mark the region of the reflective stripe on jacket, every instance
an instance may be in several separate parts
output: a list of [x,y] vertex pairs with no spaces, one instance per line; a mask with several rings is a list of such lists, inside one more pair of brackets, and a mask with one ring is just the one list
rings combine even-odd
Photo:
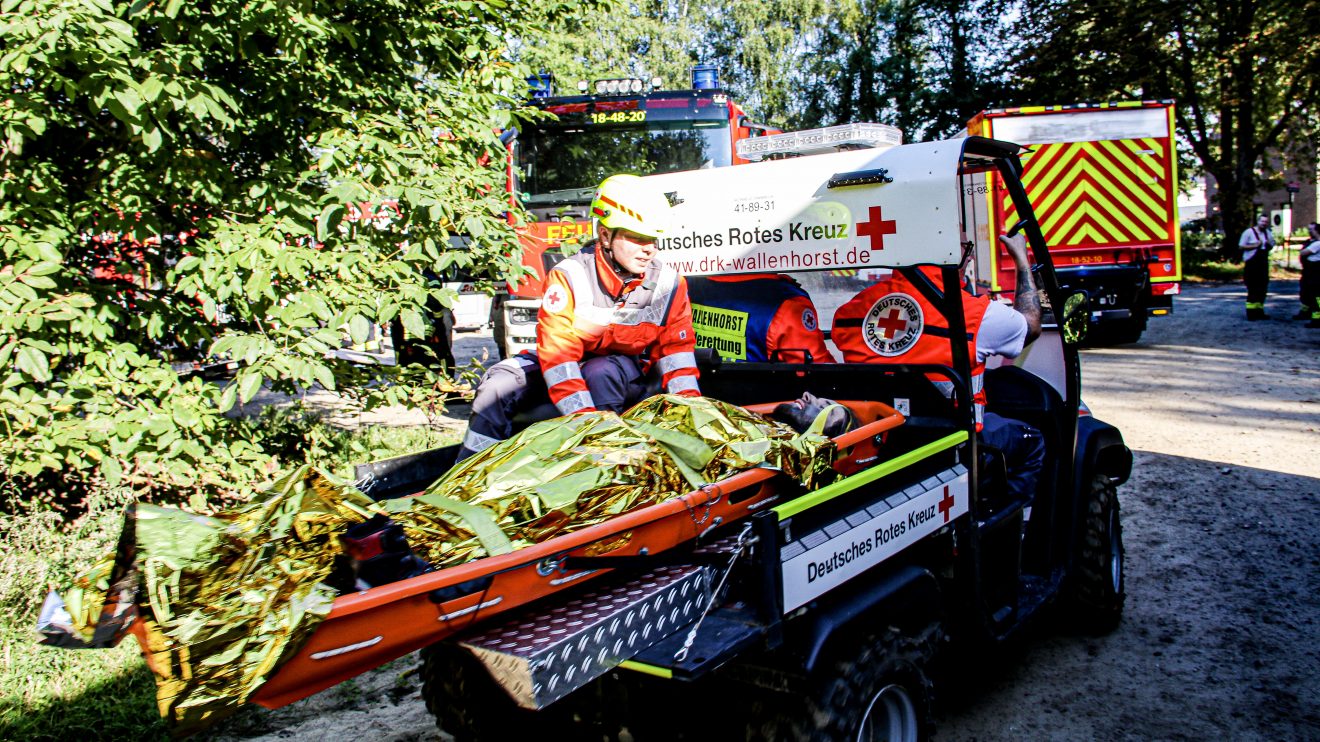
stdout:
[[[832,337],[847,363],[932,364],[952,366],[952,355],[948,323],[940,311],[910,282],[897,271],[890,277],[867,288],[837,310],[833,318]],[[976,340],[990,300],[988,296],[975,296],[959,291],[963,303],[976,425],[981,430],[986,400],[983,386],[985,365],[978,357]],[[952,396],[952,383],[938,374],[927,375],[946,396]],[[931,280],[938,288],[941,279],[936,274]]]
[[658,365],[667,392],[696,396],[698,372],[694,355],[695,341],[686,281],[674,269],[654,259],[643,277],[624,282],[609,267],[592,243],[579,253],[559,263],[548,275],[537,324],[537,352],[550,397],[562,414],[596,409],[578,365],[587,357],[614,354],[643,357],[644,362]]

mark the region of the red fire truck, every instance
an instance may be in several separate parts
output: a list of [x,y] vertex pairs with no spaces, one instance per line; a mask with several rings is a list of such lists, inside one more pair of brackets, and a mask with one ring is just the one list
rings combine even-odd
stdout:
[[[1172,311],[1172,297],[1180,292],[1181,271],[1179,229],[1176,206],[1177,180],[1173,100],[1024,107],[982,111],[968,123],[968,134],[1026,145],[1031,149],[1022,156],[1021,181],[1031,200],[1063,286],[1089,292],[1093,337],[1108,342],[1135,342],[1145,330],[1148,315],[1164,315]],[[1013,202],[998,172],[965,178],[964,196],[987,212],[986,233],[966,236],[977,243],[978,282],[994,294],[1011,294],[1014,282],[1013,265],[993,237],[1018,221]]]
[[535,323],[547,270],[564,257],[563,246],[572,249],[591,238],[590,202],[596,186],[607,176],[618,173],[646,175],[746,164],[734,146],[741,140],[776,130],[750,121],[744,109],[721,88],[713,65],[694,66],[690,90],[660,90],[661,80],[611,79],[579,83],[580,95],[551,96],[549,75],[533,78],[533,105],[556,117],[523,126],[512,142],[511,191],[534,218],[521,232],[522,262],[531,273],[495,299],[495,338],[502,356],[535,347]]

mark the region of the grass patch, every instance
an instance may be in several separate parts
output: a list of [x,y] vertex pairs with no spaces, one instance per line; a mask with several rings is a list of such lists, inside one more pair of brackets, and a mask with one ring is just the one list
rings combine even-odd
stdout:
[[[1243,266],[1241,260],[1225,260],[1220,253],[1221,235],[1205,232],[1183,232],[1181,239],[1183,280],[1188,283],[1215,283],[1242,282]],[[1270,279],[1283,280],[1299,278],[1300,271],[1275,263],[1271,264]],[[1284,248],[1277,248],[1271,254],[1273,260],[1281,259],[1277,254]]]
[[[46,506],[16,504],[0,517],[0,650],[4,659],[0,672],[0,740],[168,740],[169,732],[157,713],[154,680],[140,656],[136,640],[129,638],[113,649],[69,650],[36,645],[35,622],[46,591],[65,584],[114,546],[122,525],[122,514],[131,497],[126,491],[93,491],[73,519]],[[456,443],[460,433],[430,428],[376,427],[350,431],[332,427],[297,406],[264,412],[252,420],[260,438],[281,451],[281,459],[292,464],[307,460],[343,478],[352,478],[352,464]]]

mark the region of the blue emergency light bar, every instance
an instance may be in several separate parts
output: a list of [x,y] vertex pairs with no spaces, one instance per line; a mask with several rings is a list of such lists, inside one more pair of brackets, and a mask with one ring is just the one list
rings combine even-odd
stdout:
[[691,72],[692,80],[692,89],[697,90],[719,89],[720,85],[717,66],[713,64],[694,65]]
[[552,73],[543,72],[526,78],[530,93],[532,99],[539,99],[551,97],[553,93],[553,77]]

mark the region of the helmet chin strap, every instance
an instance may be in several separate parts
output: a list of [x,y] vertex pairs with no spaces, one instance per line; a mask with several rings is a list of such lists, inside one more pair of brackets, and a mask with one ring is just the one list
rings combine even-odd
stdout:
[[639,274],[635,274],[627,270],[618,263],[614,256],[613,241],[618,230],[609,230],[609,239],[605,246],[601,248],[608,259],[611,268],[619,278],[624,280],[639,277]]

